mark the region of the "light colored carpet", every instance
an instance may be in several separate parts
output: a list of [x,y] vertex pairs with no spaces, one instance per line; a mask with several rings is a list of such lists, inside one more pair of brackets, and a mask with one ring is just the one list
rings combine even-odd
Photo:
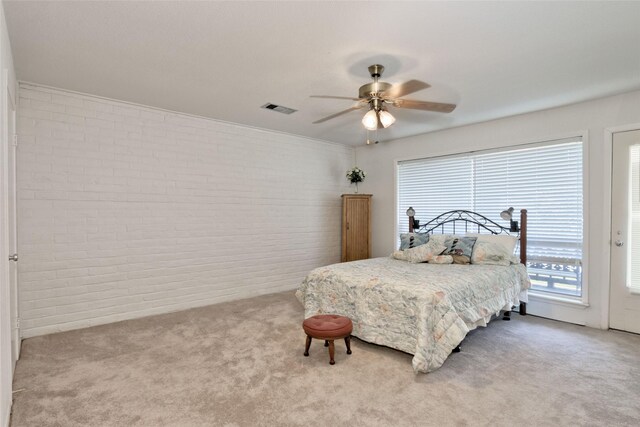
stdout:
[[616,332],[596,330],[528,316],[514,315],[511,322],[498,320],[469,334],[463,343],[461,353],[451,355],[443,367],[431,374],[413,374],[410,355],[353,339],[351,357],[345,354],[344,342],[336,342],[336,365],[329,366],[327,350],[320,342],[314,341],[308,358],[303,357],[305,337],[301,327],[304,312],[291,291],[169,314],[24,340],[16,372],[12,426],[275,426],[298,425],[392,426],[435,425],[482,426],[532,425],[541,426],[586,425],[640,425],[640,336]]

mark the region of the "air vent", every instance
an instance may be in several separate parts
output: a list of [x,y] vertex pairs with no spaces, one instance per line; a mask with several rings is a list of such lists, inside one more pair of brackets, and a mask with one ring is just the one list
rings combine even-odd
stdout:
[[297,111],[297,110],[290,108],[282,106],[277,105],[272,103],[268,103],[260,107],[263,108],[275,111],[286,114],[291,114]]

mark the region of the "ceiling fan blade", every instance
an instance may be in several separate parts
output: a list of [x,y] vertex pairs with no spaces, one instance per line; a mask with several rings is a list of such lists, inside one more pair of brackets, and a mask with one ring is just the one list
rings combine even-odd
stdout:
[[350,108],[334,114],[313,122],[313,124],[318,124],[324,122],[342,115],[358,109],[363,108],[360,106],[355,106]]
[[402,84],[392,86],[390,90],[385,93],[385,97],[394,98],[399,98],[418,91],[431,87],[428,83],[417,80],[410,80]]
[[432,111],[444,113],[450,113],[456,108],[455,104],[440,103],[432,102],[410,100],[400,99],[392,101],[392,105],[399,108],[414,109],[428,111]]
[[309,97],[314,98],[333,99],[339,99],[355,101],[366,101],[366,99],[360,98],[345,97],[337,96],[324,96],[312,95]]

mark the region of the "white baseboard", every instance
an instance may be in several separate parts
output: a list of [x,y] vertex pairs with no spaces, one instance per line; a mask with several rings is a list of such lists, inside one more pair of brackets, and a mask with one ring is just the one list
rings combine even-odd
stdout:
[[288,284],[269,288],[246,290],[239,292],[225,294],[206,299],[186,302],[169,306],[156,307],[138,311],[117,314],[71,322],[40,327],[22,329],[22,339],[27,339],[32,337],[63,332],[129,320],[137,319],[145,317],[165,314],[227,302],[255,297],[262,295],[295,290],[298,284]]
[[560,304],[556,302],[538,299],[533,299],[530,294],[529,302],[527,305],[527,313],[532,315],[575,324],[585,326],[586,324],[584,317],[584,306],[572,306],[564,304]]
[[11,412],[11,406],[12,402],[11,400],[9,407],[7,408],[6,415],[5,413],[2,422],[2,427],[9,427]]

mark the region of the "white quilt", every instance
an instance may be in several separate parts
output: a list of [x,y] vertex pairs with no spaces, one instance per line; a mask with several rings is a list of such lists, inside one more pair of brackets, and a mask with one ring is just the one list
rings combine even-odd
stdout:
[[416,372],[430,372],[440,367],[455,347],[459,345],[469,331],[478,326],[485,326],[493,315],[503,309],[507,309],[525,299],[530,283],[525,266],[520,264],[508,266],[478,265],[454,265],[414,264],[390,258],[375,258],[367,260],[336,264],[318,268],[310,272],[296,292],[297,297],[305,307],[305,318],[318,314],[329,313],[347,316],[354,322],[353,335],[366,341],[394,348],[414,355],[413,367]]

